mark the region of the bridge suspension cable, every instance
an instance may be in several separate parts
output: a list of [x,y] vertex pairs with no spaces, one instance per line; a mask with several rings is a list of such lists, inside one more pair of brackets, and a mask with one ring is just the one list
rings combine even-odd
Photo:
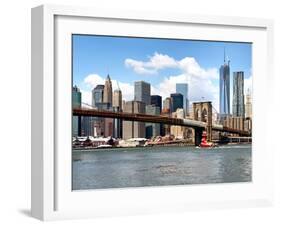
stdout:
[[90,108],[93,109],[95,108],[91,105],[85,102],[82,102],[81,105],[85,105]]

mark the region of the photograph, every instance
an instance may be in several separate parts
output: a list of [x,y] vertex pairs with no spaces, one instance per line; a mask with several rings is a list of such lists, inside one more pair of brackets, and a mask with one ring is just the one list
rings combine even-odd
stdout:
[[253,79],[252,68],[252,42],[239,42],[140,37],[131,37],[84,34],[72,34],[72,88],[72,113],[72,137],[68,137],[72,144],[72,190],[80,190],[126,188],[224,183],[243,183],[252,182],[252,83]]

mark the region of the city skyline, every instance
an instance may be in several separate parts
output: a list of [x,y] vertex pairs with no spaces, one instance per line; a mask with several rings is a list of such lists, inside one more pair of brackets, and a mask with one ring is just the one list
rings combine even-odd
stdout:
[[[231,69],[230,73],[232,82],[232,73],[235,71],[244,71],[244,85],[245,89],[251,89],[251,44],[245,43],[235,43],[181,40],[152,39],[132,38],[122,38],[99,36],[89,36],[73,35],[73,85],[77,85],[80,89],[82,94],[82,102],[91,104],[91,91],[96,85],[105,83],[105,79],[108,73],[112,80],[112,90],[118,89],[116,80],[118,81],[123,97],[127,101],[134,100],[134,82],[143,80],[151,84],[151,95],[161,95],[163,100],[171,94],[176,92],[176,83],[188,83],[189,93],[189,101],[199,101],[203,99],[212,101],[215,108],[219,109],[219,68],[223,61],[223,51],[225,47],[227,57],[230,61]],[[232,91],[232,83],[230,86]],[[232,92],[230,98],[232,99]]]
[[252,152],[251,148],[252,138],[251,57],[251,43],[215,42],[201,41],[110,37],[73,35],[72,124],[72,190],[88,189],[133,187],[234,182],[252,182]]

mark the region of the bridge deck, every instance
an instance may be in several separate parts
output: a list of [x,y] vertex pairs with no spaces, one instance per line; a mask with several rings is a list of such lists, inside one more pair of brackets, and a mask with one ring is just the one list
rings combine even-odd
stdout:
[[[171,125],[185,126],[197,129],[205,129],[207,125],[207,123],[190,119],[186,119],[174,118],[165,116],[157,115],[150,115],[137,113],[119,112],[108,111],[92,109],[74,108],[73,111],[73,115],[76,116],[102,117],[109,118],[118,118],[127,121],[137,121],[141,122],[160,123]],[[214,125],[216,124],[212,125],[212,130],[226,132],[233,133],[246,136],[250,136],[251,135],[248,131],[238,130],[222,126],[223,125]]]

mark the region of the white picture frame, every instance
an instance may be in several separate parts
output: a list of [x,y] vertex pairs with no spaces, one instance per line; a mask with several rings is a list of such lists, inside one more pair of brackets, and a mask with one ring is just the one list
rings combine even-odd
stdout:
[[[271,20],[234,17],[186,15],[180,14],[126,11],[106,10],[66,6],[44,5],[32,9],[32,187],[32,193],[31,210],[32,216],[42,220],[50,220],[76,218],[138,214],[181,211],[201,209],[247,207],[271,205],[273,201],[273,150],[269,148],[270,138],[270,127],[266,122],[270,120],[266,106],[271,102],[262,103],[272,94],[271,86],[274,82],[273,67],[273,24]],[[71,149],[67,142],[71,137],[70,120],[71,102],[69,85],[71,81],[69,62],[71,54],[69,34],[74,33],[97,33],[105,35],[141,36],[195,39],[233,41],[247,41],[253,43],[253,71],[254,77],[253,92],[253,181],[250,183],[174,186],[96,190],[75,192],[71,191]],[[62,93],[68,97],[62,97]],[[69,113],[69,117],[64,116]]]

